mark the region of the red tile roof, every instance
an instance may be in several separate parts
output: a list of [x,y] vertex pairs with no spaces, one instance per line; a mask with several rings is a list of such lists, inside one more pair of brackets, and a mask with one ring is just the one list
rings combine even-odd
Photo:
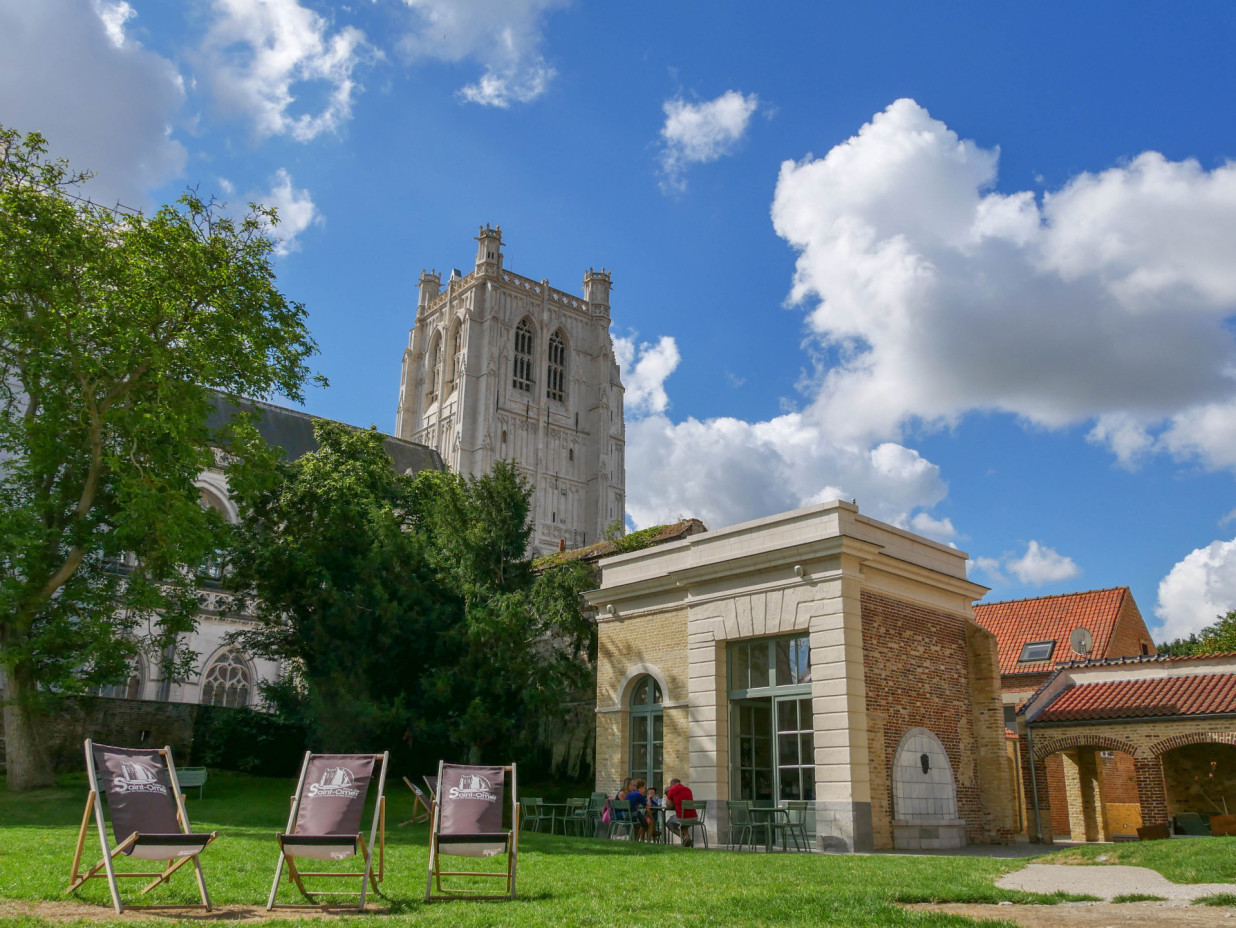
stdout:
[[1076,685],[1066,690],[1035,718],[1034,722],[1056,722],[1099,719],[1156,717],[1236,713],[1236,673],[1220,673],[1145,679],[1135,679]]
[[[1049,672],[1062,662],[1106,657],[1114,629],[1126,597],[1132,597],[1127,586],[1109,589],[1042,597],[1031,599],[974,605],[974,620],[997,637],[1000,667],[1003,674]],[[1025,643],[1050,640],[1056,642],[1051,660],[1032,663],[1018,663]],[[1079,654],[1070,647],[1069,636],[1077,627],[1086,627],[1094,638],[1090,655]]]

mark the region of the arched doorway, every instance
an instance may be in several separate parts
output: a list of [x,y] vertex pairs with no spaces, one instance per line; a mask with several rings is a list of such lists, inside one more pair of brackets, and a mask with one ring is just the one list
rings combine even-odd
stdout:
[[630,777],[644,780],[650,785],[661,791],[663,771],[663,714],[662,710],[663,694],[659,684],[651,675],[643,675],[634,682],[629,705],[630,719]]
[[1160,754],[1164,784],[1167,816],[1173,820],[1184,814],[1193,813],[1206,820],[1215,815],[1236,814],[1236,745],[1215,741],[1199,741],[1170,748]]
[[1101,842],[1135,837],[1143,822],[1137,763],[1132,744],[1107,736],[1068,735],[1036,745],[1035,753],[1040,759],[1043,783],[1039,783],[1040,795],[1046,791],[1049,809],[1041,809],[1044,818],[1044,829],[1057,839],[1080,842]]

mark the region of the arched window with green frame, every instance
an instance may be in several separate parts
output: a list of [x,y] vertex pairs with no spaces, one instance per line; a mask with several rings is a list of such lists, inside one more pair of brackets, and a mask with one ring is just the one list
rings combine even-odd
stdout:
[[643,675],[636,680],[632,689],[630,703],[630,777],[643,780],[660,791],[663,772],[663,735],[662,690],[656,679],[649,675]]

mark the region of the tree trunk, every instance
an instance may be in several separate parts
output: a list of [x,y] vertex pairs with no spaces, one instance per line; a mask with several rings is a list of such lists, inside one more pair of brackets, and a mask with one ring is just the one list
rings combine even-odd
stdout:
[[55,786],[55,777],[41,735],[41,716],[36,705],[37,687],[22,668],[16,668],[7,675],[4,712],[5,755],[7,771],[7,784],[10,791],[28,790]]

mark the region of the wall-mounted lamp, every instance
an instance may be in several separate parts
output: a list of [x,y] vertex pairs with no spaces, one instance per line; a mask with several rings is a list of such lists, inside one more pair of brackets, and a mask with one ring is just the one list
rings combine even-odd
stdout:
[[605,608],[606,614],[612,617],[616,614],[616,610],[614,604],[608,604]]
[[797,578],[802,579],[805,577],[805,573],[804,569],[802,565],[795,565],[793,568],[793,572]]

